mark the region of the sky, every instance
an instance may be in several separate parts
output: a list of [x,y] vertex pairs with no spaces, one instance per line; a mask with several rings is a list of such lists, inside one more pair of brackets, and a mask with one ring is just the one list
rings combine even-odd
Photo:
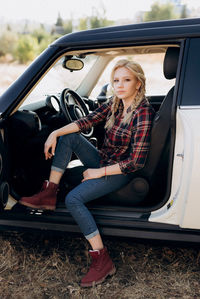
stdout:
[[[102,12],[104,7],[106,12],[105,16],[109,19],[113,20],[124,19],[133,19],[135,15],[138,11],[144,11],[149,10],[151,6],[156,0],[121,0],[70,0],[32,0],[34,1],[26,0],[0,0],[0,18],[11,21],[22,20],[26,19],[43,23],[55,23],[59,12],[64,20],[71,18],[76,19],[92,15],[93,10],[96,9],[100,12]],[[186,3],[189,8],[195,8],[200,7],[200,0],[176,0],[182,3]]]

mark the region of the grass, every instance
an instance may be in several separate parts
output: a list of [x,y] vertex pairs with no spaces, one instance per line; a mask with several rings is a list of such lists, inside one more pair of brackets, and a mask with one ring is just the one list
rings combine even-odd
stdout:
[[0,298],[31,299],[50,298],[54,299],[61,298],[103,298],[107,299],[134,298],[200,298],[200,252],[198,247],[186,247],[160,243],[135,242],[134,240],[128,239],[105,238],[105,244],[108,248],[111,256],[117,268],[117,274],[96,287],[84,289],[79,286],[79,282],[82,276],[86,273],[90,262],[88,254],[88,244],[84,239],[76,236],[68,235],[57,235],[29,233],[4,233],[0,235]]

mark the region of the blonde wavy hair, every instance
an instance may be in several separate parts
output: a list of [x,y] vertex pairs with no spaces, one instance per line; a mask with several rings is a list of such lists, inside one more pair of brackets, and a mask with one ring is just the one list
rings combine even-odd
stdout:
[[[124,59],[120,59],[115,65],[112,70],[111,75],[111,84],[113,87],[114,81],[114,75],[115,71],[119,68],[124,67],[131,71],[141,83],[141,86],[140,86],[131,106],[130,112],[126,113],[126,114],[123,120],[124,125],[125,124],[129,124],[133,113],[137,107],[144,98],[145,96],[146,88],[145,86],[146,80],[143,69],[142,68],[138,63]],[[120,103],[120,99],[115,95],[114,94],[113,102],[111,108],[111,115],[107,121],[105,125],[105,128],[110,128],[113,126],[115,119],[115,114],[118,109]]]

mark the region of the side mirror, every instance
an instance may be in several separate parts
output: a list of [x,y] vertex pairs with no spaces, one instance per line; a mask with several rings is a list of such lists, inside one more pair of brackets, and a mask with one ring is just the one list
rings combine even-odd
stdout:
[[84,66],[84,64],[82,60],[75,58],[69,58],[71,59],[66,58],[63,62],[63,67],[71,71],[71,72],[73,71],[77,71],[81,70]]

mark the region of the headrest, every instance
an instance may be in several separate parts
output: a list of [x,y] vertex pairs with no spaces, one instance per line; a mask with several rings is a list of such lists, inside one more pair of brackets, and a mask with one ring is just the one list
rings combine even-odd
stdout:
[[166,52],[164,60],[163,70],[165,78],[168,79],[174,79],[176,77],[176,73],[178,64],[178,61],[180,49],[177,47],[169,47]]

